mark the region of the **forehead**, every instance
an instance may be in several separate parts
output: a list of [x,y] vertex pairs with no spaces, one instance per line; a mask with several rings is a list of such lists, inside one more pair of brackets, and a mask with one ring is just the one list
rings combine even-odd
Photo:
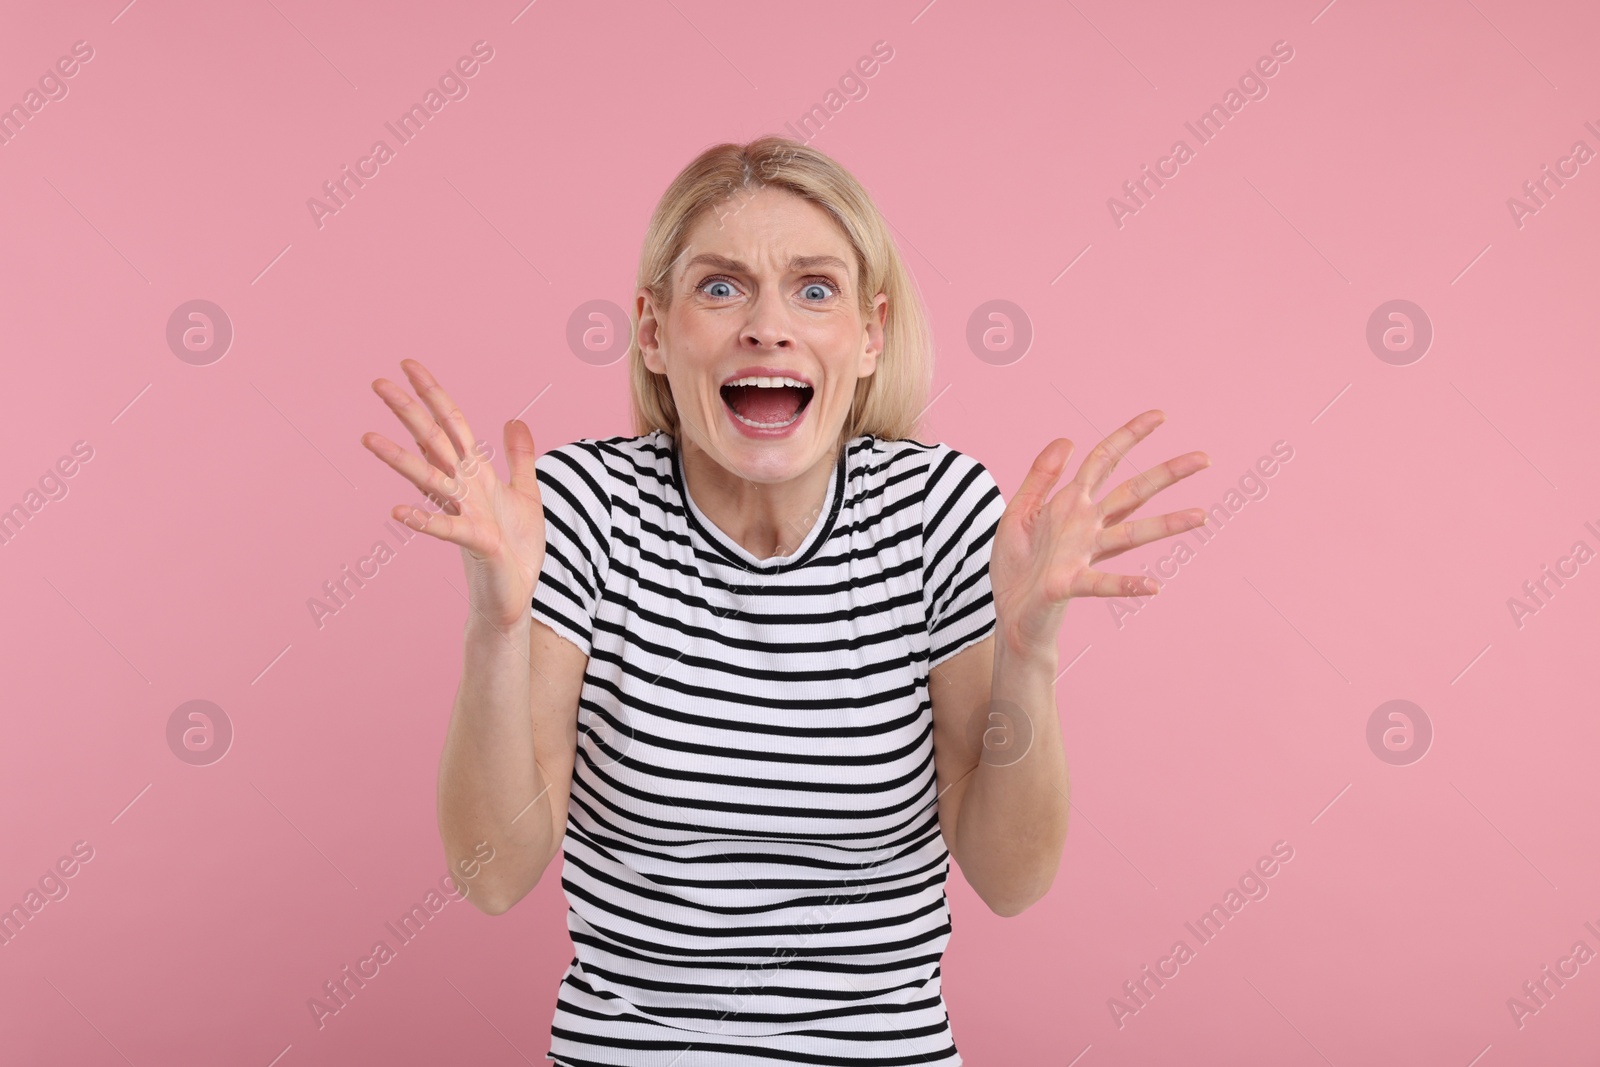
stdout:
[[781,188],[763,187],[756,190],[741,190],[702,212],[689,229],[680,262],[683,274],[702,256],[717,262],[735,261],[752,270],[782,272],[792,268],[806,269],[832,266],[846,271],[852,281],[855,276],[855,251],[840,226],[826,210],[815,203]]

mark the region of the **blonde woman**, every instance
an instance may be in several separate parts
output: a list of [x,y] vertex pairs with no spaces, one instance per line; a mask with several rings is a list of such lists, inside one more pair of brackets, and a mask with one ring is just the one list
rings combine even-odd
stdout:
[[1044,447],[1009,504],[976,458],[915,439],[930,380],[930,343],[915,289],[880,216],[861,184],[823,153],[780,137],[708,148],[673,180],[653,215],[640,258],[630,365],[636,435],[583,439],[539,454],[523,421],[503,427],[510,483],[500,482],[456,405],[419,362],[401,364],[421,403],[387,379],[373,383],[419,447],[420,457],[371,432],[362,443],[443,508],[395,507],[394,516],[461,548],[471,595],[462,677],[443,750],[438,788],[440,831],[452,870],[471,867],[470,900],[490,915],[507,911],[537,883],[559,852],[574,957],[558,987],[550,1058],[562,1065],[960,1064],[941,992],[940,959],[952,930],[944,889],[951,857],[994,913],[1017,915],[1052,885],[1067,834],[1069,785],[1054,694],[1058,631],[1070,598],[1153,594],[1149,579],[1098,572],[1099,561],[1203,523],[1200,508],[1130,521],[1152,494],[1210,464],[1203,452],[1173,458],[1095,498],[1117,461],[1165,418],[1149,410],[1104,439],[1057,491],[1074,444],[1061,438]]

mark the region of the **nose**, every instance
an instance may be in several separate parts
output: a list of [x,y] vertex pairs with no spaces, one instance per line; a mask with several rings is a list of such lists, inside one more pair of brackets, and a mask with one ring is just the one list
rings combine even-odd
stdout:
[[793,347],[793,340],[788,320],[787,309],[775,286],[763,286],[749,306],[749,317],[741,333],[741,345],[761,349],[772,349],[785,350]]

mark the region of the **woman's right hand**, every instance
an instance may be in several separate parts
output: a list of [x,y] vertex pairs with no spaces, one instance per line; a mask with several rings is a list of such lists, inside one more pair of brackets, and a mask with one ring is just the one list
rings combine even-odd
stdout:
[[520,420],[510,420],[503,429],[511,482],[503,483],[483,457],[462,413],[426,368],[416,360],[406,359],[400,363],[423,405],[417,404],[403,388],[381,377],[371,387],[391,408],[419,447],[421,458],[373,431],[362,435],[361,443],[442,507],[442,511],[431,511],[404,504],[392,508],[391,515],[409,527],[461,547],[472,610],[502,631],[529,615],[532,595],[544,558],[545,536],[543,506],[535,474],[535,449],[530,429]]

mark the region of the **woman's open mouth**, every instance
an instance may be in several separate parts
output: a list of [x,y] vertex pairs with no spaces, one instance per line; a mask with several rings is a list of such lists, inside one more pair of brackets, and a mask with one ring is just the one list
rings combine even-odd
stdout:
[[784,429],[798,420],[815,393],[811,386],[791,377],[752,377],[740,378],[722,385],[720,394],[731,415],[740,423],[753,429],[771,431]]

